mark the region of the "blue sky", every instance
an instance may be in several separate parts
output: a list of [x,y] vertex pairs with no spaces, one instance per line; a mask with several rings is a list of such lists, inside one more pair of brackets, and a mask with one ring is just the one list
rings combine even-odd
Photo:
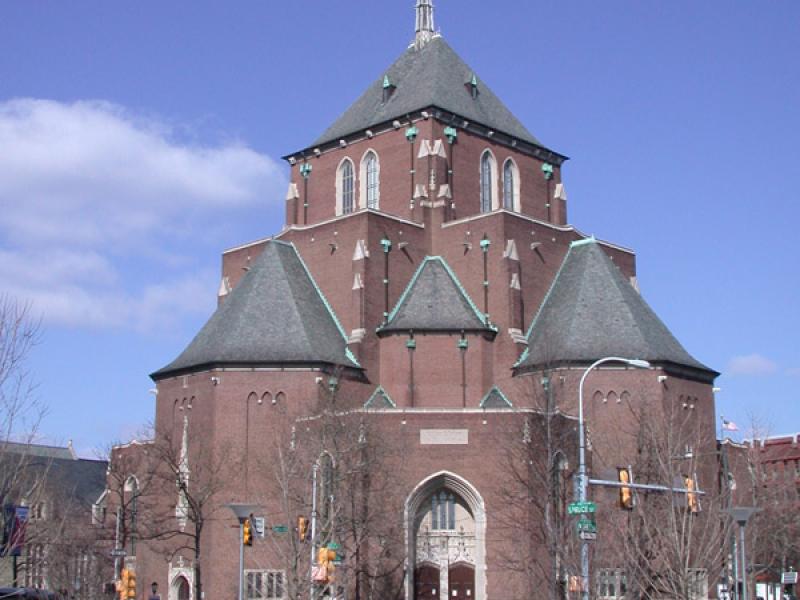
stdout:
[[[172,360],[214,309],[222,249],[280,230],[287,173],[278,157],[308,145],[403,51],[413,34],[413,1],[206,2],[4,1],[0,11],[0,289],[30,301],[44,320],[43,339],[30,362],[49,413],[41,426],[41,438],[58,443],[72,438],[81,453],[130,437],[152,416],[154,402],[148,373]],[[800,431],[800,368],[796,226],[800,197],[800,70],[800,3],[790,0],[770,2],[688,1],[561,2],[437,0],[437,25],[449,42],[542,142],[572,158],[564,168],[571,222],[581,230],[636,249],[642,295],[695,357],[720,371],[717,409],[746,430],[754,419],[771,434]]]

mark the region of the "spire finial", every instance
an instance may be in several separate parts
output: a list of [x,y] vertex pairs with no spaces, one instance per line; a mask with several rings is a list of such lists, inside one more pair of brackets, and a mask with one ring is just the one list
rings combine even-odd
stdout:
[[432,0],[417,0],[416,9],[416,33],[414,45],[417,49],[421,48],[434,37],[435,30],[434,23],[434,8]]

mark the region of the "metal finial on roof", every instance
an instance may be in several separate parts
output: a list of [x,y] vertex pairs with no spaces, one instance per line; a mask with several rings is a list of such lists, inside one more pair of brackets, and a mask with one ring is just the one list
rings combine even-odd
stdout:
[[416,9],[416,33],[414,45],[417,49],[421,48],[434,37],[435,30],[434,23],[434,8],[432,0],[417,0]]

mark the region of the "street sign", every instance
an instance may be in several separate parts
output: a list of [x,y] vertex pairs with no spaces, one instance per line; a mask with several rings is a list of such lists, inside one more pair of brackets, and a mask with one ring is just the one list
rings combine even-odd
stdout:
[[338,550],[340,549],[340,545],[338,543],[334,542],[330,542],[327,547],[331,550]]
[[798,580],[798,572],[794,571],[787,572],[782,572],[782,584],[787,585],[793,585],[797,584]]
[[280,534],[284,534],[288,532],[288,526],[284,525],[273,525],[272,528],[273,533]]
[[568,514],[573,515],[575,514],[592,513],[596,512],[596,503],[587,501],[585,502],[573,502],[568,505]]
[[115,548],[110,551],[111,558],[112,557],[126,557],[127,553],[125,549],[123,548]]
[[579,536],[581,540],[591,541],[595,541],[597,538],[597,534],[595,530],[595,532],[585,531],[580,531]]
[[576,523],[578,532],[589,532],[594,533],[597,531],[596,527],[596,523],[590,519],[582,518]]

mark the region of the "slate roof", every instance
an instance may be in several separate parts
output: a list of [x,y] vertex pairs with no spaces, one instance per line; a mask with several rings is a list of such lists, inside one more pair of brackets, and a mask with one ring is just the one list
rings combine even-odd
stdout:
[[482,399],[479,406],[484,409],[508,409],[513,407],[511,402],[497,386],[493,386]]
[[[477,77],[478,93],[474,100],[467,84],[475,77],[474,72],[452,49],[442,37],[438,35],[419,49],[410,47],[315,141],[314,146],[339,139],[348,135],[397,118],[412,112],[434,106],[535,145],[542,145],[509,110],[497,96]],[[395,88],[389,100],[384,104],[383,95],[385,76]]]
[[356,368],[360,366],[347,347],[346,337],[337,319],[293,245],[272,239],[244,276],[184,351],[170,364],[151,375],[155,379],[182,372],[225,365],[232,366],[303,364],[330,364]]
[[59,495],[64,500],[78,500],[83,506],[88,506],[95,502],[105,488],[108,462],[104,460],[79,459],[70,448],[50,446],[4,442],[0,451],[0,465],[9,461],[13,461],[13,469],[23,468],[20,472],[31,481],[43,476],[47,487],[52,490],[57,490]]
[[387,323],[379,328],[378,332],[405,331],[484,331],[493,333],[497,330],[488,322],[484,314],[479,311],[445,261],[439,256],[429,256],[424,259],[395,307],[388,317]]
[[397,408],[397,406],[385,390],[379,385],[365,404],[363,408],[372,409],[392,409]]
[[598,244],[592,238],[572,244],[528,332],[528,347],[516,365],[518,369],[569,362],[586,363],[608,356],[642,359],[657,363],[669,363],[703,371],[712,376],[719,375],[692,357],[677,340]]

